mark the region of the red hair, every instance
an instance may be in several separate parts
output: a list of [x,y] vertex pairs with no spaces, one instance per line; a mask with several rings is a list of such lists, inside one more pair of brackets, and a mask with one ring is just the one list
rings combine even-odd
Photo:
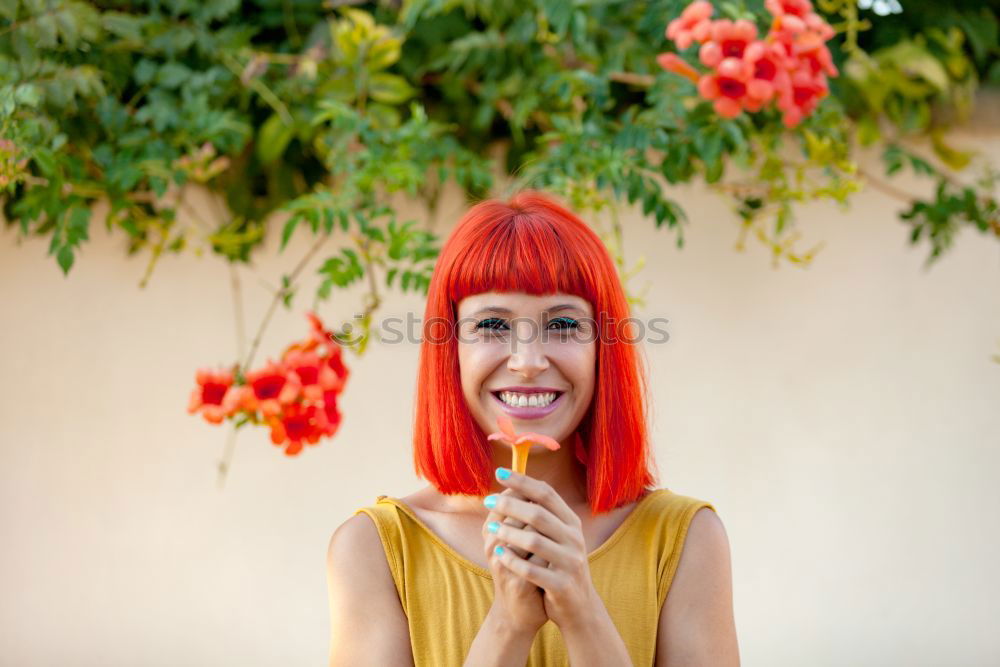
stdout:
[[[559,292],[585,298],[592,306],[598,333],[625,322],[630,315],[628,303],[612,259],[599,237],[580,218],[539,192],[524,191],[505,202],[489,200],[478,203],[465,214],[447,240],[437,260],[429,286],[420,354],[414,425],[414,458],[416,473],[445,494],[487,495],[493,476],[490,444],[469,410],[462,393],[456,336],[457,304],[466,296],[492,291],[541,295]],[[585,467],[588,502],[593,514],[605,512],[638,499],[654,480],[649,468],[652,463],[647,440],[647,379],[633,337],[631,321],[626,323],[628,329],[611,342],[597,335],[595,388],[592,402],[577,428],[575,446],[578,458]]]

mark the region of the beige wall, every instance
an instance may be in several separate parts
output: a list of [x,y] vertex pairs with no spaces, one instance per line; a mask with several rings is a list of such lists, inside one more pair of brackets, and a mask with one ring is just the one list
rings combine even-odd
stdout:
[[[1000,663],[1000,598],[997,472],[1000,468],[1000,366],[988,358],[1000,350],[1000,253],[997,242],[966,230],[942,263],[924,272],[925,248],[910,248],[895,203],[874,191],[858,195],[846,215],[829,205],[806,206],[798,217],[807,242],[828,243],[811,267],[772,269],[765,249],[751,242],[746,254],[733,251],[738,228],[724,201],[698,187],[678,192],[693,221],[681,252],[672,235],[631,214],[626,217],[629,259],[644,251],[652,263],[634,283],[654,282],[643,317],[667,317],[671,340],[648,348],[655,405],[654,439],[662,486],[714,502],[727,528],[733,552],[736,616],[744,665],[983,665]],[[124,241],[96,226],[69,279],[64,279],[37,239],[17,247],[10,229],[0,237],[0,370],[0,662],[4,665],[323,665],[328,637],[324,563],[327,540],[335,527],[379,494],[404,495],[423,485],[411,471],[409,434],[417,355],[414,344],[374,348],[362,359],[349,359],[353,374],[344,399],[345,422],[337,437],[289,461],[258,431],[241,433],[229,484],[218,490],[214,466],[224,444],[224,432],[184,413],[195,368],[233,359],[235,338],[227,268],[217,258],[166,257],[144,291],[136,288],[146,260],[124,258]],[[244,277],[248,323],[255,327],[268,302],[261,280],[274,284],[304,251],[306,238],[300,235],[283,255],[272,237]],[[301,314],[316,283],[309,275],[295,313],[279,312],[262,345],[265,356],[306,331]],[[421,298],[391,294],[383,315],[422,314]],[[331,321],[353,314],[357,300],[339,295],[320,312]],[[969,141],[1000,156],[1000,134],[984,130]],[[441,211],[448,226],[462,210],[454,198]]]

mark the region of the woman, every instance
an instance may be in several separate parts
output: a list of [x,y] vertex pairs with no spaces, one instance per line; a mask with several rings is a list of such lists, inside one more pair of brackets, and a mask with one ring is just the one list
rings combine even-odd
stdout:
[[[415,471],[431,485],[401,499],[383,495],[339,526],[330,541],[327,564],[331,618],[330,665],[672,665],[739,665],[733,614],[729,549],[725,530],[711,503],[653,487],[646,431],[645,379],[628,322],[628,305],[612,260],[598,236],[576,216],[541,194],[525,191],[507,202],[485,201],[470,208],[444,245],[429,286],[417,388],[414,451]],[[511,444],[485,437],[498,429],[498,417],[508,417],[516,429],[549,436],[562,445],[556,450],[532,444],[526,475],[511,471]]]

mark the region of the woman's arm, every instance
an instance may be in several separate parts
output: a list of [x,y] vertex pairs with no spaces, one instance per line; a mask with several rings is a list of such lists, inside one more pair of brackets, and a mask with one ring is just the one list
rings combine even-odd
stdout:
[[690,524],[680,560],[660,615],[657,640],[656,667],[698,667],[702,666],[739,667],[740,663],[733,611],[730,551],[727,535],[721,520],[711,508],[702,508],[696,512]]
[[519,665],[525,665],[534,639],[533,635],[519,632],[507,626],[502,620],[501,615],[495,612],[495,608],[491,608],[477,634],[462,667],[485,667]]
[[372,665],[413,665],[408,626],[375,525],[367,515],[359,514],[352,517],[339,526],[330,540],[327,556],[327,575],[331,630],[329,652],[329,667]]
[[623,639],[600,598],[594,604],[593,612],[589,620],[585,620],[579,627],[560,627],[567,650],[570,665],[577,667],[612,665],[627,667],[633,664]]

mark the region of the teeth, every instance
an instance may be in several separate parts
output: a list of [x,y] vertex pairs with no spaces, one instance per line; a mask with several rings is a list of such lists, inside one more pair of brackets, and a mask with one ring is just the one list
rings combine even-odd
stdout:
[[527,394],[512,392],[501,392],[500,397],[506,404],[516,407],[544,407],[552,403],[558,395],[554,392]]

